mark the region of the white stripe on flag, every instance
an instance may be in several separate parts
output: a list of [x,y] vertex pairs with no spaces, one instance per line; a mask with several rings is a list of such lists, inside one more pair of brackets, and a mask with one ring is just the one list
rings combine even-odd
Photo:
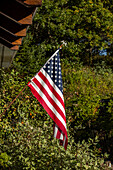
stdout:
[[33,82],[30,82],[34,88],[43,99],[48,106],[56,116],[63,125],[65,128],[67,132],[66,124],[64,120],[61,116],[51,104],[48,100],[44,93],[40,90],[42,89],[39,89],[37,85],[32,81]]
[[66,135],[63,142],[63,146],[65,146],[66,139]]
[[54,132],[54,137],[56,138],[58,130],[58,128],[56,124],[55,123]]
[[61,132],[60,139],[61,140],[63,140],[63,134]]
[[[55,102],[62,111],[64,114],[65,116],[65,111],[62,105],[57,98],[56,98],[47,85],[40,77],[39,75],[36,75],[35,79],[36,77],[37,81],[39,81],[41,85],[45,88],[48,93],[48,94]],[[57,85],[55,90],[57,91],[58,90]],[[53,81],[53,83],[54,83],[54,82]]]
[[[52,85],[55,90],[57,89],[57,93],[59,94],[63,101],[64,101],[64,99],[63,95],[60,90],[55,84],[50,77],[44,69],[41,69],[42,74],[46,77],[51,85],[51,87]],[[54,83],[54,87],[53,84],[53,82]]]
[[[54,136],[56,139],[57,136],[58,131],[59,133],[59,129],[57,125],[58,124],[55,124],[54,131]],[[60,134],[60,138],[58,139],[63,140],[63,135],[61,131]]]

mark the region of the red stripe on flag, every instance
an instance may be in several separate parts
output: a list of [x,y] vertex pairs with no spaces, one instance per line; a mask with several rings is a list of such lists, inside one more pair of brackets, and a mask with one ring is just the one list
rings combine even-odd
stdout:
[[[58,127],[58,129],[57,133],[56,138],[59,139],[59,143],[62,147],[64,142],[64,144],[65,151],[67,149],[68,139],[66,137],[65,144],[64,141],[65,137],[64,133],[63,135],[62,133],[63,137],[63,140],[60,139],[61,131]],[[55,122],[53,126],[54,134],[55,132]]]
[[60,115],[61,115],[65,122],[66,122],[66,118],[63,112],[62,111],[55,102],[50,96],[44,87],[44,85],[43,87],[41,83],[40,85],[40,82],[35,78],[32,79],[32,80],[39,88],[44,94],[47,98],[49,101],[54,107]]
[[58,128],[58,131],[56,137],[58,139],[60,139],[61,133],[61,132]]
[[65,150],[67,150],[68,141],[67,137],[64,145]]
[[51,110],[43,99],[39,94],[34,88],[31,83],[28,83],[29,88],[30,86],[31,91],[33,94],[44,108],[53,120],[57,125],[59,128],[60,126],[60,128],[65,135],[67,139],[67,131],[63,124],[61,122],[56,116],[52,110]]
[[[65,150],[67,150],[67,146],[68,142],[67,137],[64,145]],[[60,142],[59,143],[62,147],[63,145],[63,140],[59,140]]]
[[60,139],[61,134],[61,130],[58,128],[57,134],[56,137],[58,139]]
[[38,74],[43,81],[46,82],[47,85],[51,91],[60,102],[64,108],[65,110],[64,102],[61,97],[57,92],[52,86],[49,82],[47,78],[40,72]]

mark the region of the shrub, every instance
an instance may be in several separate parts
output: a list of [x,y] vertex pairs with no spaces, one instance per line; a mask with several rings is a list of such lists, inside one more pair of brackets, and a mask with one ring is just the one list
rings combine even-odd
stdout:
[[[103,167],[104,157],[103,153],[109,149],[109,145],[104,148],[103,142],[109,144],[110,140],[113,136],[112,129],[112,111],[112,79],[113,75],[109,71],[105,69],[101,72],[85,67],[80,66],[68,63],[62,62],[62,68],[64,89],[64,93],[66,108],[69,143],[66,153],[63,148],[59,147],[56,138],[54,141],[52,138],[52,126],[48,125],[53,123],[52,121],[42,107],[38,102],[32,95],[28,87],[19,97],[7,111],[5,115],[2,116],[1,121],[0,127],[1,131],[0,138],[1,143],[0,148],[0,153],[2,156],[2,168],[8,166],[12,169],[45,169],[46,166],[48,170],[52,168],[61,169],[79,168],[89,169],[96,168],[98,169]],[[21,89],[25,86],[26,82],[30,79],[28,75],[25,76],[21,74],[14,69],[10,70],[2,70],[2,80],[1,82],[2,86],[1,107],[2,105],[1,114],[6,107],[7,103],[10,103],[11,99],[15,97]],[[99,103],[100,99],[107,99],[109,96],[110,100],[108,105],[107,116],[110,115],[106,121],[106,116],[100,130],[99,128],[101,117],[99,117],[99,109],[96,113],[95,109],[99,107]],[[92,140],[87,140],[91,137],[94,138],[98,135],[101,142]],[[112,153],[112,143],[110,146],[111,148],[110,153]],[[102,118],[103,118],[106,113],[102,113]],[[109,119],[109,126],[105,126],[108,124]],[[8,160],[6,165],[6,159]],[[107,134],[107,139],[105,138]],[[6,157],[4,153],[7,155]]]
[[[74,142],[74,138],[69,133],[69,142],[67,151],[65,151],[63,147],[59,146],[57,140],[52,138],[52,130],[50,125],[49,127],[49,121],[52,125],[52,121],[48,116],[46,122],[40,121],[42,120],[38,121],[37,126],[32,125],[25,117],[24,119],[24,123],[18,123],[17,122],[16,127],[12,127],[11,123],[5,120],[1,122],[2,128],[2,144],[0,147],[0,152],[3,158],[3,153],[4,155],[4,160],[2,157],[2,163],[1,165],[3,169],[7,167],[11,169],[19,169],[17,170],[24,169],[57,169],[97,169],[104,168],[104,159],[108,156],[105,154],[106,155],[101,154],[97,147],[96,147],[98,143],[97,137],[94,141],[90,139],[89,138],[88,142],[82,141],[82,143],[79,142],[77,143]],[[5,162],[10,158],[10,162]]]

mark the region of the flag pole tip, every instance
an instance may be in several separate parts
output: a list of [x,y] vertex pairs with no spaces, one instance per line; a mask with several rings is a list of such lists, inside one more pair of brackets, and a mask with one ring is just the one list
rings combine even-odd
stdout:
[[67,45],[66,41],[62,40],[61,43],[63,44],[59,47],[62,48],[63,45],[67,46]]

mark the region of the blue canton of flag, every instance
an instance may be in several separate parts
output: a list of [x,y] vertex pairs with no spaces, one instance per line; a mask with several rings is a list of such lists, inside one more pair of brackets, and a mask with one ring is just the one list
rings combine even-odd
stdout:
[[63,90],[62,79],[61,70],[60,57],[59,52],[53,57],[52,58],[49,62],[48,60],[48,63],[45,65],[44,65],[43,69],[46,71],[53,81],[61,91],[63,94]]

